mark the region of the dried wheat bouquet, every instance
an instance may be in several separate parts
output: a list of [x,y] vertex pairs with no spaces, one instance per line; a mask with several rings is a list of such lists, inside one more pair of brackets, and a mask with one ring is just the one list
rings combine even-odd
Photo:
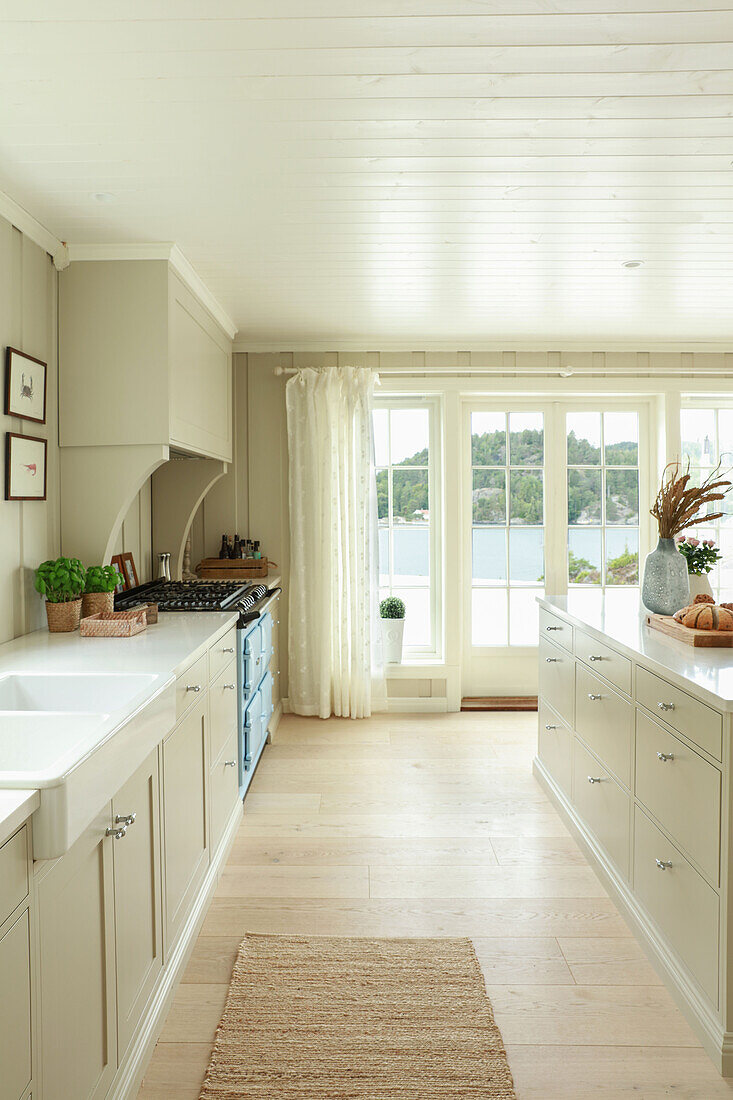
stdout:
[[672,539],[681,532],[693,526],[709,523],[726,515],[721,511],[708,513],[703,510],[710,503],[723,500],[731,486],[731,481],[720,478],[720,465],[716,466],[698,487],[690,484],[689,462],[685,473],[680,473],[680,462],[669,463],[664,471],[660,488],[651,513],[658,522],[660,539]]

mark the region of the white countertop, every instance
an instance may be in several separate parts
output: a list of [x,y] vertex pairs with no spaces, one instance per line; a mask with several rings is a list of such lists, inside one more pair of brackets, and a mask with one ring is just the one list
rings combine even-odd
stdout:
[[600,640],[607,639],[612,646],[632,659],[642,659],[644,665],[685,689],[689,690],[720,710],[733,711],[733,649],[695,648],[649,628],[645,621],[646,612],[640,602],[638,593],[614,589],[605,593],[586,590],[572,592],[566,597],[546,597],[538,600],[541,606],[558,613]]
[[165,613],[142,633],[129,639],[83,638],[78,633],[52,634],[42,629],[0,646],[0,678],[7,674],[144,674],[147,678],[141,689],[117,709],[105,708],[109,713],[72,713],[0,712],[0,843],[18,823],[24,808],[31,814],[38,804],[38,789],[55,785],[84,759],[175,680],[176,675],[207,650],[212,643],[238,621],[235,612]]

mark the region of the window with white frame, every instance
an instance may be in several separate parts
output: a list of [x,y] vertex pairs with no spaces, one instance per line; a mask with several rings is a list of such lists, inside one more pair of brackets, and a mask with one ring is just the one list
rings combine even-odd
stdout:
[[470,414],[471,460],[471,547],[472,569],[471,636],[473,646],[535,645],[537,640],[537,596],[543,594],[545,570],[544,551],[545,502],[544,487],[545,446],[543,413],[534,411],[495,411],[474,409]]
[[635,411],[578,411],[568,411],[566,421],[568,585],[572,586],[631,587],[639,585],[639,414]]
[[404,646],[415,655],[437,653],[439,639],[438,551],[440,532],[439,502],[436,487],[435,469],[439,463],[436,406],[431,401],[390,399],[376,402],[373,416],[379,536],[379,566],[380,600],[389,595],[399,596],[406,605]]
[[[692,482],[699,485],[720,463],[722,468],[721,476],[725,477],[733,464],[733,409],[697,406],[684,407],[681,412],[682,462],[689,465]],[[733,596],[733,501],[727,500],[708,504],[708,514],[723,510],[727,514],[722,518],[692,529],[687,533],[699,539],[713,539],[723,556],[708,576],[716,599],[729,601]]]

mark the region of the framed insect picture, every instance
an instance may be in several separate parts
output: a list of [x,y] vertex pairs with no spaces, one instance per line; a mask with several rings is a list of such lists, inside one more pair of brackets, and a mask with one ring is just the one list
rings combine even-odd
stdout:
[[47,440],[13,433],[6,433],[6,464],[5,499],[17,501],[46,500],[47,486]]
[[126,590],[135,587],[139,584],[138,577],[132,553],[126,552],[121,555],[122,563],[122,571],[125,581]]
[[46,422],[47,364],[12,347],[7,347],[6,360],[5,414],[42,424]]

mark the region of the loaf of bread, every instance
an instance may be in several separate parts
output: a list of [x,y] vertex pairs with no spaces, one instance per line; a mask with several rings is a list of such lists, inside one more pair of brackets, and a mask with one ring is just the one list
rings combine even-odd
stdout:
[[682,610],[685,612],[680,619],[675,618],[688,628],[721,631],[733,631],[733,612],[720,606],[706,602],[702,602]]

